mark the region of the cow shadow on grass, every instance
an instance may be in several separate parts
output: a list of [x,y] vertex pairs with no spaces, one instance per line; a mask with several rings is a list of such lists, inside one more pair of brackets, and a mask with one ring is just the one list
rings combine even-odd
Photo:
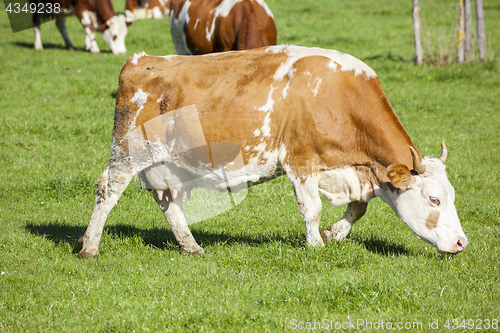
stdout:
[[36,224],[28,222],[25,226],[25,228],[29,233],[34,235],[43,237],[53,242],[57,245],[67,244],[73,247],[73,252],[77,251],[78,244],[78,240],[85,231],[86,227],[72,226],[57,223],[41,224]]
[[362,238],[356,235],[352,235],[348,237],[353,241],[363,246],[367,250],[378,255],[391,256],[411,255],[415,253],[406,247],[404,246],[388,242],[383,239],[379,238],[367,238],[369,239]]
[[[178,251],[179,248],[175,237],[170,229],[162,228],[141,229],[133,226],[122,224],[109,226],[104,228],[104,233],[113,238],[123,239],[140,237],[145,245],[158,249],[162,249],[170,251]],[[306,242],[299,237],[285,237],[280,235],[258,236],[239,235],[231,234],[221,231],[211,232],[192,230],[192,233],[197,242],[202,246],[206,246],[212,244],[223,244],[227,245],[238,244],[246,244],[250,246],[254,246],[266,243],[277,242],[287,243],[294,246],[304,246]],[[67,245],[71,247],[73,253],[78,253],[83,246],[77,241],[86,232],[86,226],[71,226],[57,223],[41,224],[28,223],[24,228],[31,234],[43,237],[53,242],[57,245]]]
[[[192,230],[192,234],[199,244],[204,247],[213,244],[225,244],[223,245],[244,244],[250,246],[256,246],[267,243],[277,242],[287,244],[294,247],[301,247],[306,246],[304,237],[300,235],[295,236],[289,235],[281,235],[277,234],[256,236],[232,234],[223,231],[211,232]],[[132,226],[124,224],[106,226],[103,232],[110,237],[124,240],[131,238],[139,237],[146,246],[169,251],[178,251],[178,246],[175,237],[169,228],[161,228],[142,229]],[[72,226],[59,223],[40,224],[28,223],[25,227],[28,232],[35,235],[43,237],[53,242],[57,245],[66,245],[72,248],[72,253],[78,253],[82,247],[78,240],[86,230],[86,226]],[[348,239],[361,245],[367,250],[378,255],[389,256],[412,255],[413,251],[404,246],[388,242],[380,238],[363,238],[351,233]]]
[[[52,49],[67,50],[64,44],[44,43],[43,44],[44,51],[46,49]],[[34,45],[33,43],[21,42],[18,41],[11,43],[16,46],[30,49],[34,49]],[[75,51],[84,51],[83,48],[81,49],[76,48]]]
[[[69,52],[82,52],[92,54],[88,51],[84,49],[86,48],[82,47],[75,47],[74,49],[70,50],[66,48],[64,44],[45,43],[44,41],[43,46],[44,50],[50,50],[48,49],[59,50],[66,50]],[[16,42],[12,42],[13,45],[29,49],[34,49],[34,43],[21,42],[17,41]],[[107,53],[112,54],[111,50],[106,49],[102,50],[101,48],[100,53]]]

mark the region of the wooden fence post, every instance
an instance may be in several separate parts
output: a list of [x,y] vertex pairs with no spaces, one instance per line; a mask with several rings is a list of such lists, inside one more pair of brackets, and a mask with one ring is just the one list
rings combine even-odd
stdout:
[[459,12],[458,27],[457,48],[457,62],[461,64],[464,60],[464,48],[465,32],[464,21],[465,17],[464,0],[459,0]]
[[475,0],[476,12],[476,19],[477,37],[477,41],[479,53],[479,57],[481,61],[486,59],[486,42],[485,31],[484,20],[483,1],[481,0]]
[[418,65],[422,65],[423,61],[423,56],[421,40],[421,31],[420,14],[420,10],[418,0],[412,0],[413,2],[413,18],[414,38],[415,44],[416,64]]
[[465,0],[464,5],[465,3],[465,57],[465,61],[467,62],[472,60],[472,31],[471,4],[471,0]]

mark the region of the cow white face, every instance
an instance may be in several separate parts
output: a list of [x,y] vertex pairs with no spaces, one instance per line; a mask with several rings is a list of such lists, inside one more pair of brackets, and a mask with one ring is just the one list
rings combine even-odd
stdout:
[[127,33],[127,28],[126,19],[124,15],[115,15],[110,19],[106,22],[107,28],[102,34],[104,40],[110,48],[113,54],[125,54],[126,52],[125,40]]
[[412,151],[414,158],[414,169],[419,173],[413,176],[406,166],[398,165],[390,166],[388,176],[394,188],[388,190],[382,199],[391,206],[394,211],[401,219],[418,237],[437,248],[440,253],[457,253],[463,251],[467,245],[467,238],[462,229],[454,204],[455,192],[446,175],[444,162],[446,158],[446,149],[443,143],[443,154],[439,159],[431,158],[424,158],[420,164],[416,152]]

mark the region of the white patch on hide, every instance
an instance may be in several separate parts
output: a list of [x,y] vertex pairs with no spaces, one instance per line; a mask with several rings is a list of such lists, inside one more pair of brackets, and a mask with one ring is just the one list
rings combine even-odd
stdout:
[[269,112],[273,111],[274,99],[273,101],[272,95],[274,91],[276,88],[272,86],[271,86],[266,104],[258,108],[259,111],[265,112]]
[[270,112],[266,114],[266,116],[264,120],[264,124],[261,129],[262,135],[262,137],[270,137],[270,117],[271,113]]
[[322,82],[322,79],[320,78],[316,78],[313,83],[314,83],[314,86],[312,90],[313,94],[313,96],[316,96],[318,93],[320,86]]
[[168,55],[164,56],[159,56],[162,58],[168,61],[169,61],[179,56],[177,55]]
[[291,71],[293,71],[293,65],[299,60],[305,57],[312,56],[323,56],[328,58],[332,61],[328,64],[328,68],[333,70],[348,71],[354,71],[354,75],[365,75],[366,78],[376,77],[375,72],[368,66],[353,56],[334,50],[327,50],[319,48],[312,48],[296,46],[279,45],[267,47],[267,51],[275,53],[284,53],[288,55],[288,59],[278,68],[273,77],[274,81],[281,81],[287,74],[290,78]]
[[352,167],[344,167],[320,172],[319,177],[319,192],[325,196],[333,207],[339,207],[353,201],[361,201],[362,197],[361,188],[361,184],[356,172]]
[[83,26],[90,26],[92,25],[92,21],[90,17],[90,12],[86,10],[82,12],[82,16],[81,23]]
[[219,17],[227,17],[236,3],[237,3],[243,0],[224,0],[215,8],[215,12],[210,29],[209,30],[207,26],[206,28],[206,40],[211,41],[215,30],[215,26],[216,20]]
[[143,91],[141,90],[143,89],[138,89],[136,93],[134,95],[131,100],[131,102],[135,103],[141,109],[142,109],[147,100],[147,98],[149,94]]
[[163,18],[163,14],[160,9],[159,7],[155,7],[154,6],[153,11],[152,17],[155,19],[161,19]]
[[131,124],[130,127],[132,129],[136,127],[136,121],[141,111],[144,107],[144,105],[147,101],[147,98],[149,94],[141,90],[143,89],[138,89],[130,101],[134,103],[139,107]]
[[148,55],[143,51],[139,53],[135,53],[132,58],[131,63],[135,65],[138,65],[138,61],[141,57],[146,56]]

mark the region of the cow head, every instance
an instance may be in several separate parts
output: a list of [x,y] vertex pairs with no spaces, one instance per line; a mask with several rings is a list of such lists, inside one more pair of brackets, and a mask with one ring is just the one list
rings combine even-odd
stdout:
[[124,15],[115,15],[109,19],[106,23],[106,28],[102,34],[104,40],[110,48],[113,54],[126,54],[125,38],[127,34],[127,23]]
[[391,165],[388,169],[388,177],[391,183],[382,198],[387,203],[401,219],[418,237],[437,248],[440,253],[449,254],[461,252],[467,245],[467,238],[462,229],[454,204],[455,192],[446,175],[444,162],[446,161],[447,151],[443,142],[441,158],[424,158],[421,162],[414,148],[410,148],[413,159],[413,168],[412,172],[405,165]]

